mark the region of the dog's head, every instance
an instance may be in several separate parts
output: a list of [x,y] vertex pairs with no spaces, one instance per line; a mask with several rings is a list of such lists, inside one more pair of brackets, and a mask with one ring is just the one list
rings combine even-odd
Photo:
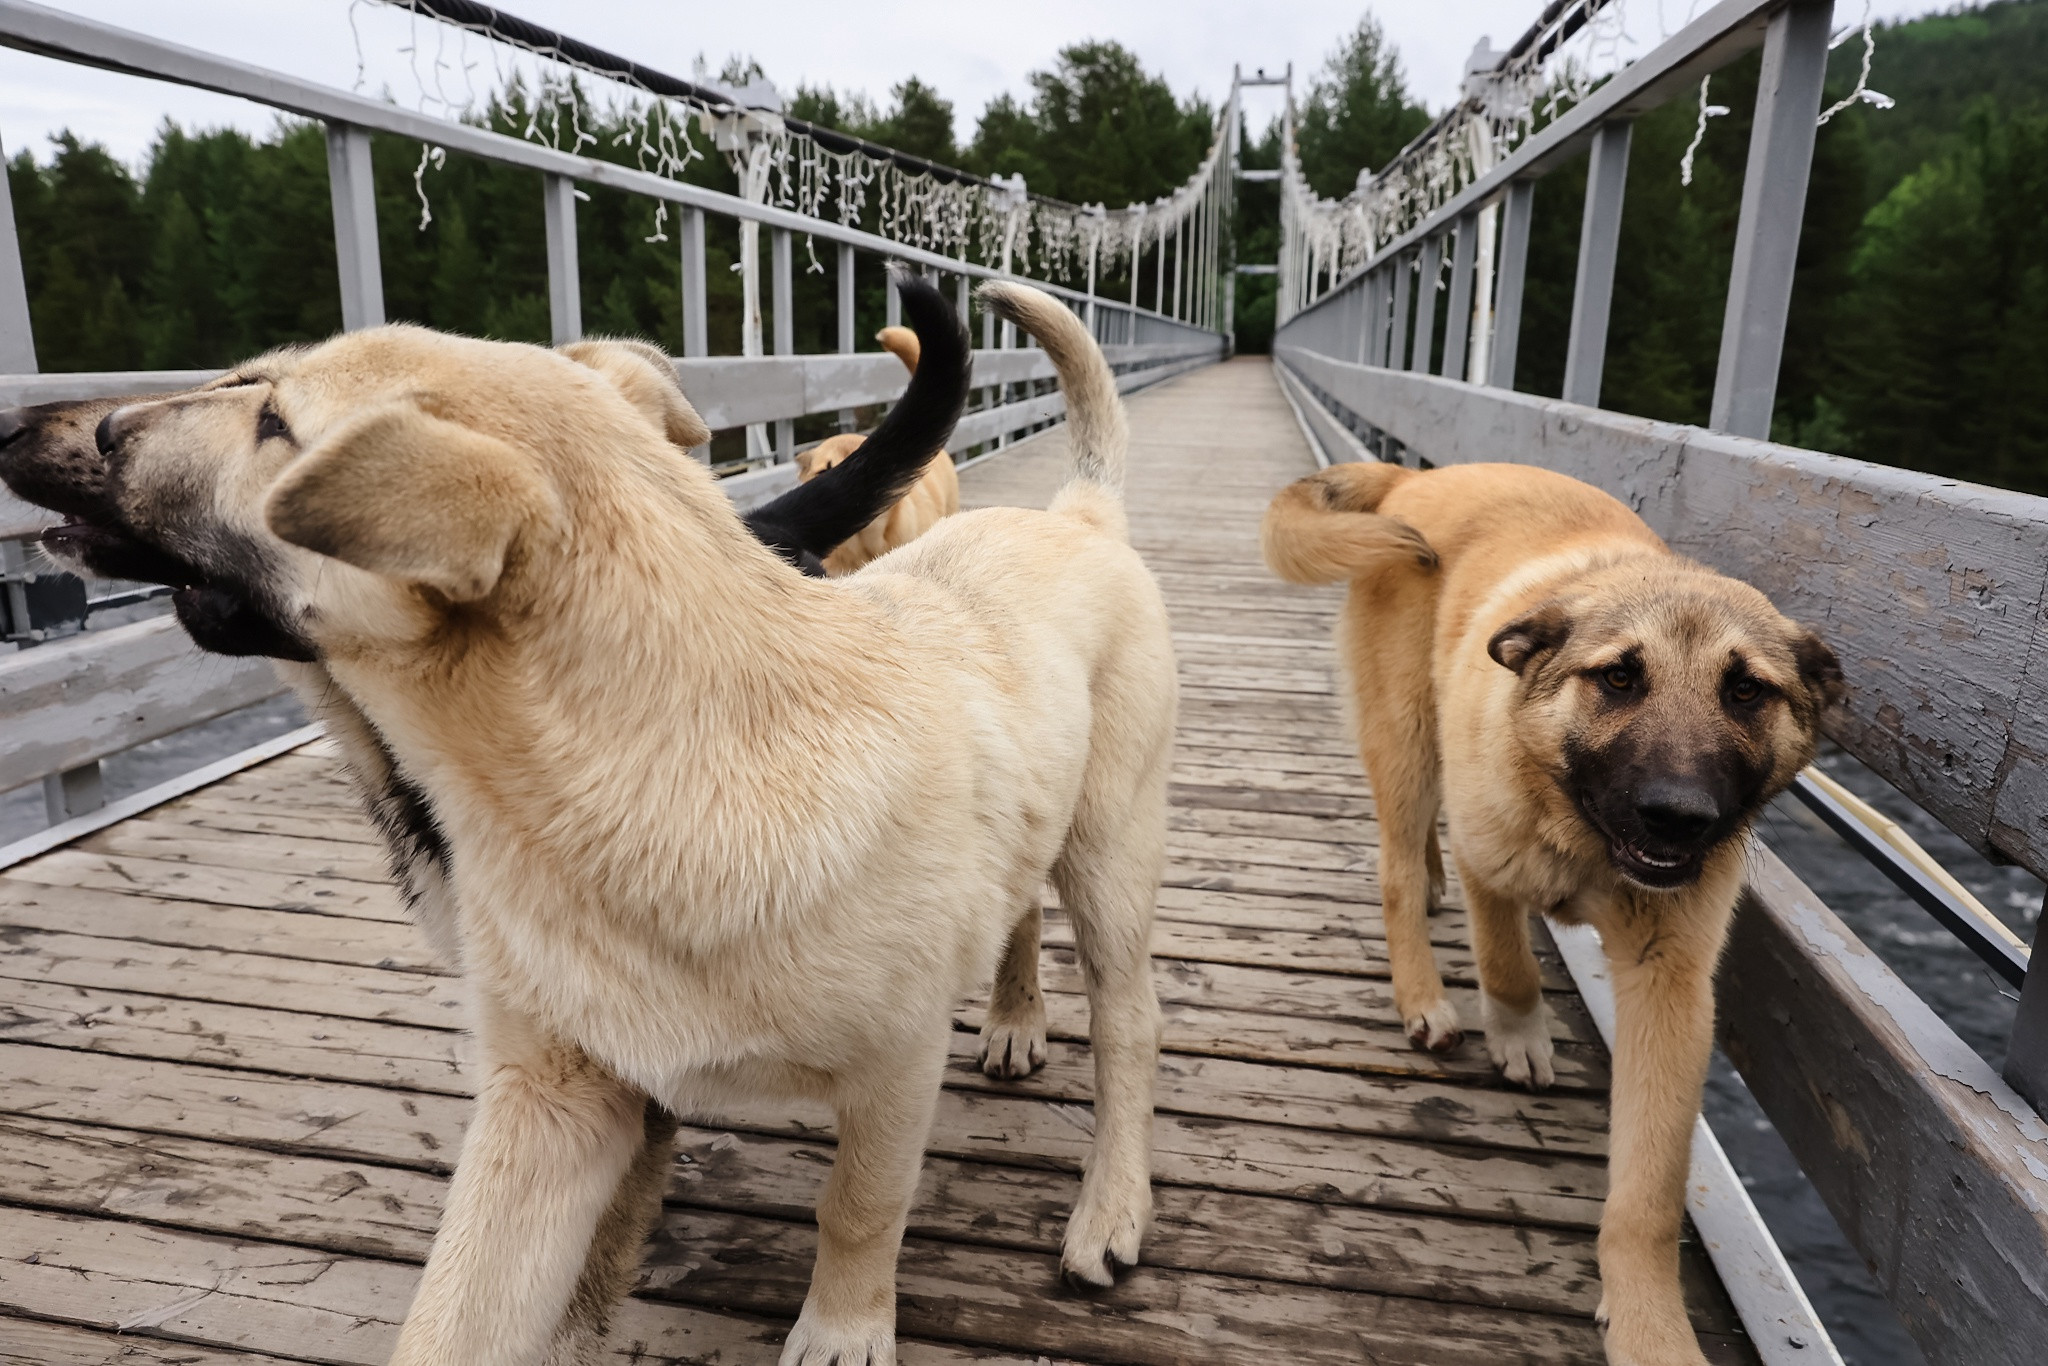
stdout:
[[[161,450],[142,468],[124,460],[116,435],[175,412],[180,423],[243,405],[328,350],[294,346],[259,357],[191,391],[48,404],[0,411],[0,479],[20,496],[68,519],[40,539],[54,560],[80,573],[171,585],[174,613],[199,646],[217,653],[311,661],[317,650],[275,592],[274,554],[256,550],[266,539],[247,508],[249,470],[263,465],[256,451],[244,452],[236,470],[208,468],[208,460],[235,461],[227,446],[197,440],[181,446],[174,459]],[[604,338],[570,344],[560,354],[603,377],[629,405],[679,447],[700,445],[710,432],[682,395],[666,357],[646,342]],[[200,510],[189,501],[179,507],[175,527],[163,521],[164,489],[148,490],[148,483],[174,477],[193,492],[212,490],[221,522],[202,533]]]
[[833,436],[797,453],[795,457],[799,482],[807,482],[842,463],[866,441],[865,435],[848,433]]
[[1495,662],[1519,675],[1513,703],[1516,729],[1549,772],[1581,831],[1586,849],[1637,885],[1666,890],[1691,885],[1715,851],[1727,848],[1814,755],[1821,718],[1844,697],[1842,676],[1834,654],[1815,634],[1784,617],[1755,589],[1684,561],[1633,559],[1587,575],[1567,592],[1531,609],[1494,633],[1487,648]]

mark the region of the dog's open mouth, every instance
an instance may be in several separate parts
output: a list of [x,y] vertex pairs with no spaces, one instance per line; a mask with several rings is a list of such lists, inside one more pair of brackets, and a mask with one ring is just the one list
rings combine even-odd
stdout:
[[1685,885],[1696,878],[1703,856],[1701,852],[1674,854],[1650,851],[1633,842],[1609,836],[1610,858],[1615,867],[1631,880],[1656,889],[1671,889]]
[[67,523],[44,531],[39,541],[60,563],[81,566],[97,577],[133,580],[182,588],[197,586],[203,577],[196,568],[180,558],[122,532],[83,522]]
[[318,656],[309,643],[281,625],[239,590],[210,581],[203,571],[182,558],[121,531],[79,521],[46,530],[39,541],[62,564],[79,567],[98,577],[161,584],[172,587],[171,602],[176,617],[198,646],[213,653],[239,657],[258,656],[311,663]]

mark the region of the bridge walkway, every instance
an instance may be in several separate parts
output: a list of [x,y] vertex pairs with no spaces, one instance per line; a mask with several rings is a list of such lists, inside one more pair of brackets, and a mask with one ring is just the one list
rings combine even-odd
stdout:
[[[1047,1069],[1022,1084],[996,1084],[974,1068],[976,1007],[966,1006],[900,1271],[902,1360],[924,1366],[961,1362],[1527,1364],[1599,1362],[1595,1233],[1603,1187],[1608,1058],[1546,940],[1545,966],[1560,1036],[1557,1089],[1534,1097],[1496,1081],[1476,1039],[1444,1060],[1410,1051],[1392,1012],[1375,888],[1373,807],[1338,717],[1328,640],[1338,595],[1280,586],[1259,565],[1256,522],[1271,491],[1314,466],[1265,363],[1239,359],[1134,397],[1133,535],[1166,586],[1184,680],[1169,867],[1153,946],[1166,1025],[1156,1133],[1157,1221],[1141,1267],[1109,1294],[1081,1295],[1059,1284],[1056,1251],[1091,1123],[1084,1006],[1065,925],[1050,911],[1044,975],[1054,1040]],[[0,874],[0,1364],[384,1362],[436,1224],[473,1090],[462,981],[436,972],[324,742],[314,742]],[[808,1215],[833,1149],[826,1115],[760,1107],[696,1118],[684,1129],[666,1214],[614,1339],[621,1361],[770,1362],[805,1288],[814,1238]],[[965,473],[966,502],[1043,504],[1064,471],[1058,429]],[[1684,1252],[1697,1326],[1716,1361],[1756,1360],[1700,1248]],[[1438,919],[1439,955],[1470,1019],[1477,1017],[1459,913]]]

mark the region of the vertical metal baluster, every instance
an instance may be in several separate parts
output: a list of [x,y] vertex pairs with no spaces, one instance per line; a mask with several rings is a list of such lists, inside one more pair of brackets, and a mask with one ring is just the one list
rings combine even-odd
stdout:
[[1407,368],[1407,354],[1410,308],[1413,289],[1412,273],[1407,259],[1398,257],[1389,265],[1394,278],[1389,349],[1384,363],[1388,368],[1399,370]]
[[1447,302],[1445,340],[1438,373],[1453,379],[1465,379],[1468,338],[1473,316],[1473,292],[1477,261],[1478,213],[1466,213],[1457,219],[1451,285]]
[[683,354],[689,358],[708,357],[708,321],[705,240],[705,215],[701,209],[685,207],[680,211],[679,232],[682,302]]
[[5,160],[4,149],[0,149],[0,372],[30,374],[37,372],[32,322],[23,268],[20,243],[11,202],[11,190],[4,172]]
[[1491,372],[1487,382],[1493,387],[1513,390],[1533,203],[1534,181],[1518,180],[1509,185],[1503,216],[1494,308]]
[[[705,218],[702,209],[684,207],[679,210],[679,257],[681,285],[682,356],[693,359],[708,357],[707,285],[705,257]],[[692,456],[709,465],[712,447],[706,444],[691,448]]]
[[1154,313],[1164,314],[1165,309],[1165,295],[1168,264],[1168,254],[1166,237],[1162,231],[1157,247],[1157,272]]
[[579,339],[582,334],[574,181],[566,177],[546,173],[543,183],[550,312],[553,343],[558,346]]
[[325,128],[343,324],[346,331],[381,325],[386,319],[382,285],[370,133],[364,128],[330,122]]
[[1387,344],[1387,327],[1386,318],[1390,302],[1391,284],[1387,268],[1383,266],[1373,274],[1366,323],[1366,344],[1364,355],[1366,364],[1377,367],[1385,364]]
[[2027,977],[2021,987],[2019,1003],[2007,1047],[2002,1077],[2038,1111],[2048,1114],[2048,960],[2041,957],[2048,949],[2048,904],[2044,904],[2036,927]]
[[1623,209],[1632,124],[1626,121],[1603,123],[1594,136],[1589,155],[1588,176],[1571,322],[1568,339],[1562,397],[1569,402],[1598,407],[1605,354]]
[[[842,354],[853,354],[856,350],[856,303],[855,248],[849,244],[839,244],[837,256],[836,298],[837,318],[837,349]],[[857,425],[857,414],[853,408],[843,408],[838,411],[837,419],[839,430],[843,433],[854,431]]]
[[885,326],[901,326],[901,304],[900,295],[892,276],[885,276]]
[[[773,307],[773,355],[788,356],[794,353],[793,323],[793,235],[789,230],[773,229],[771,239]],[[782,418],[775,423],[775,459],[778,463],[790,460],[794,452],[793,418]]]
[[1410,371],[1424,373],[1429,371],[1434,337],[1442,243],[1442,236],[1432,236],[1426,240],[1421,250],[1415,286],[1415,315],[1413,347],[1407,367]]
[[1740,435],[1766,439],[1769,435],[1827,57],[1832,0],[1802,0],[1772,14],[1767,27],[1709,426]]

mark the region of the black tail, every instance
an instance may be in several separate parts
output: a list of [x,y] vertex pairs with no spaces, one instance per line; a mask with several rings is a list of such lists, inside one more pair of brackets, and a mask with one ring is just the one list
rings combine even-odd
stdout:
[[744,522],[757,538],[808,574],[823,575],[822,558],[890,508],[914,486],[933,457],[944,448],[967,402],[973,360],[966,326],[935,286],[892,267],[905,318],[919,340],[923,354],[904,394],[872,434],[846,460],[745,515]]

